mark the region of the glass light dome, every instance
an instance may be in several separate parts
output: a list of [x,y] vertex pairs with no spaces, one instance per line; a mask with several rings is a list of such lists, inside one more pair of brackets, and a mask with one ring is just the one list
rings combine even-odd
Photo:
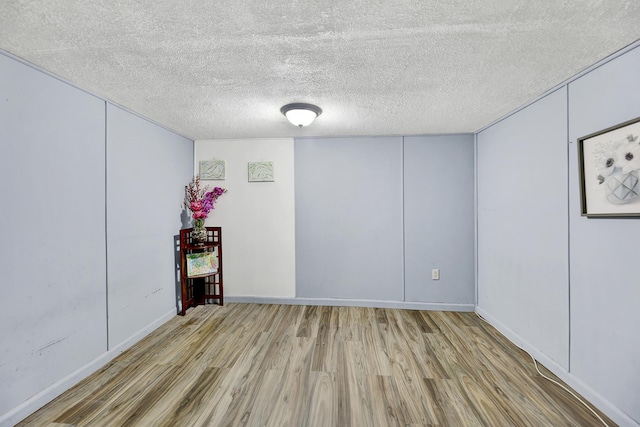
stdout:
[[294,103],[283,106],[281,109],[282,114],[294,125],[300,127],[307,126],[313,122],[322,112],[320,108],[312,104],[298,103]]

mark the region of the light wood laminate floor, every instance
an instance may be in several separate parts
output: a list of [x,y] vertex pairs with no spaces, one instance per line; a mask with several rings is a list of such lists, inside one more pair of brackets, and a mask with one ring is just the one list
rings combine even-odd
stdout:
[[94,374],[22,422],[19,426],[296,426],[598,426],[600,422],[572,397],[537,374],[529,357],[473,313],[438,312],[372,308],[245,304],[199,306],[190,310],[185,317],[177,316]]

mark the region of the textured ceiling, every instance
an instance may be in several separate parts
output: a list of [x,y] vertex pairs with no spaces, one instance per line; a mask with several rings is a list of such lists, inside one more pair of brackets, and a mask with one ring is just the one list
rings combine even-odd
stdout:
[[[193,139],[260,137],[354,135],[404,135],[438,133],[474,132],[603,58],[640,38],[640,0],[486,0],[480,1],[458,0],[279,0],[261,1],[239,0],[0,0],[0,48],[90,91]],[[292,102],[314,102],[325,112],[308,128],[296,129],[280,114],[280,106]]]

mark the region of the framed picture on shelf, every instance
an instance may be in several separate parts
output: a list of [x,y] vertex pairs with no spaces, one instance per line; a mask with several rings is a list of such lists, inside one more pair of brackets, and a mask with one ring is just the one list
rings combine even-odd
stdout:
[[633,217],[640,216],[640,117],[583,137],[578,139],[578,154],[580,174],[581,214],[587,217]]
[[219,265],[218,262],[218,258],[214,252],[201,252],[199,253],[194,253],[186,254],[187,278],[193,278],[202,277],[217,273]]

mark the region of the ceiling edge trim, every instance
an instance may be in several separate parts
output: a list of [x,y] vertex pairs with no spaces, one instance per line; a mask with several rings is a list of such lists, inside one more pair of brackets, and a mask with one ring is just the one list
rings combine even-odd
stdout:
[[640,48],[640,39],[635,41],[609,55],[571,77],[547,90],[541,94],[512,111],[482,127],[474,132],[474,134],[478,134],[515,114],[565,86],[607,63],[637,48]]
[[181,137],[194,142],[194,139],[188,136],[182,134],[173,129],[170,128],[138,113],[120,104],[81,87],[65,79],[30,62],[7,51],[0,48],[0,54],[16,61],[35,70],[55,79],[102,101],[127,112],[139,118]]

